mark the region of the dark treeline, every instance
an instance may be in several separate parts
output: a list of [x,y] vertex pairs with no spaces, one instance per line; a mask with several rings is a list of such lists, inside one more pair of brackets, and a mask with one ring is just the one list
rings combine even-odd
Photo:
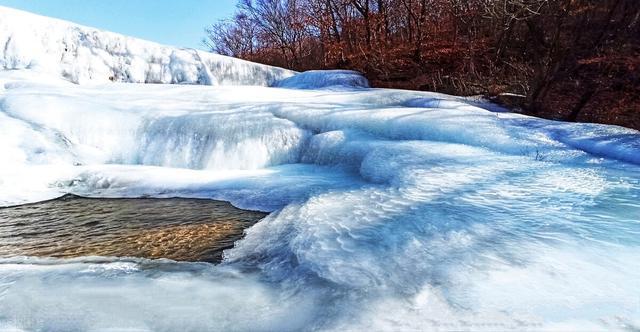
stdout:
[[329,68],[348,68],[363,72],[374,86],[428,90],[461,95],[484,94],[506,104],[523,108],[527,113],[556,119],[611,123],[640,128],[640,1],[633,0],[240,0],[234,17],[207,27],[204,42],[213,52],[298,70]]

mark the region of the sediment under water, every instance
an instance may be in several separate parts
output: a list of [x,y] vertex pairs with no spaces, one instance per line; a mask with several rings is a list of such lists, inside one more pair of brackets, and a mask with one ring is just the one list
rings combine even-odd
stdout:
[[149,258],[166,258],[176,260],[218,262],[222,259],[222,251],[233,246],[234,242],[240,239],[245,229],[264,217],[265,213],[238,209],[226,202],[201,199],[170,198],[166,199],[140,198],[96,199],[67,195],[54,200],[0,209],[0,257],[23,256],[58,257],[101,256],[125,256]]

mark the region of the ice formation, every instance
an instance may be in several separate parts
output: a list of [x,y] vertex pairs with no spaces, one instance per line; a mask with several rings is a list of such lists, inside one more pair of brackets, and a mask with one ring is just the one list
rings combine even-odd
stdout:
[[303,89],[314,89],[333,88],[337,89],[354,88],[369,88],[369,82],[361,73],[349,70],[312,70],[300,73],[293,76],[276,81],[272,86],[284,88]]
[[204,84],[213,85],[243,84],[248,85],[269,85],[282,78],[291,76],[293,72],[279,68],[258,64],[193,49],[175,48],[59,20],[39,16],[29,13],[0,6],[0,69],[29,69],[47,72],[59,75],[74,83],[104,83],[111,82]]
[[[0,329],[31,330],[433,330],[558,330],[639,329],[640,318],[640,132],[613,126],[563,123],[492,110],[496,107],[480,101],[434,93],[369,88],[359,79],[336,84],[336,72],[315,72],[273,82],[283,71],[211,55],[240,73],[225,83],[248,83],[243,67],[266,71],[256,85],[276,84],[282,87],[173,85],[144,84],[85,81],[87,72],[79,71],[71,83],[56,71],[70,64],[58,64],[54,71],[45,71],[16,60],[15,70],[0,71],[0,205],[39,201],[68,193],[99,197],[176,196],[224,199],[240,207],[272,212],[266,219],[251,227],[219,265],[95,257],[68,260],[21,257],[0,259]],[[28,16],[35,30],[44,25],[57,36],[66,36],[70,24]],[[16,26],[4,17],[15,12],[0,8],[2,32]],[[46,58],[54,51],[39,42],[32,46]],[[94,59],[110,59],[97,50]]]

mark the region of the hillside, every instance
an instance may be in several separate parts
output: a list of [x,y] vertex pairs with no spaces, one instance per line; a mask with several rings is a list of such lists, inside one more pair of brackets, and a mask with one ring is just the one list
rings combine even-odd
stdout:
[[293,75],[292,71],[192,49],[176,48],[79,25],[22,11],[0,6],[0,69],[22,69],[27,68],[59,76],[77,84],[115,82],[142,83],[170,83],[216,85],[269,85],[276,80]]
[[206,38],[211,49],[219,53],[298,70],[319,69],[351,69],[364,73],[374,87],[432,91],[457,95],[482,95],[522,113],[556,120],[613,124],[640,129],[640,2],[633,0],[491,0],[470,0],[466,1],[430,0],[256,0],[237,2],[237,12],[226,20],[212,23],[207,29]]

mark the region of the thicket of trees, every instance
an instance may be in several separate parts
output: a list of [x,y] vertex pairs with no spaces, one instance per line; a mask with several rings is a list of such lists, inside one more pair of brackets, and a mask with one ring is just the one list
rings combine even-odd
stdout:
[[363,72],[375,86],[430,90],[462,95],[483,94],[522,108],[530,114],[573,121],[578,120],[620,124],[640,129],[640,1],[636,0],[239,0],[235,17],[214,24],[207,28],[204,42],[214,52],[259,62],[300,70],[327,68],[348,68]]

